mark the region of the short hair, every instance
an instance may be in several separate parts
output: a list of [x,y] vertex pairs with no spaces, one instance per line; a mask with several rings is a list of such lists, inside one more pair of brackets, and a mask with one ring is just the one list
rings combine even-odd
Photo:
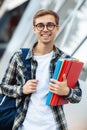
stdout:
[[43,16],[47,15],[51,15],[54,16],[56,24],[59,25],[59,17],[57,13],[51,10],[43,9],[38,11],[37,11],[33,18],[33,25],[35,25],[35,20],[40,17]]

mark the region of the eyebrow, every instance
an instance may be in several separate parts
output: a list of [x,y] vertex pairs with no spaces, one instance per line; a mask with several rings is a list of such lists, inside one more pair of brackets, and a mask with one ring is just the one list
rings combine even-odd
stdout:
[[49,23],[53,23],[51,24],[58,25],[56,23],[52,22],[47,22],[46,24],[42,22],[36,24],[34,25],[41,24],[47,25]]

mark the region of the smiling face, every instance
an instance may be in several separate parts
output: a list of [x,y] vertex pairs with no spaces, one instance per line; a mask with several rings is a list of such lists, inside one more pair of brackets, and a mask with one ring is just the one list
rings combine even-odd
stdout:
[[[46,43],[51,44],[52,43],[53,45],[54,39],[56,34],[59,29],[59,27],[60,26],[56,25],[55,17],[52,15],[48,15],[50,14],[46,15],[36,18],[35,23],[36,26],[33,27],[34,31],[34,32],[36,35],[38,39],[38,43],[41,43],[48,44]],[[51,30],[47,29],[47,26],[43,27],[43,30],[40,31],[40,29],[39,31],[37,25],[40,23],[44,25],[48,25],[46,24],[53,23],[54,25],[53,30]]]

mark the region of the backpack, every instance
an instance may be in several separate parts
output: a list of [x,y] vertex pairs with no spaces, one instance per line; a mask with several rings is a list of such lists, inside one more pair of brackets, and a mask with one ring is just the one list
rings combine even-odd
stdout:
[[[16,101],[16,99],[11,97],[9,97],[3,94],[0,94],[0,130],[12,130],[12,128],[16,114],[17,114]],[[20,49],[22,50],[22,60],[25,66],[27,65],[25,64],[31,64],[29,63],[30,62],[26,63],[25,58],[28,52],[29,52],[29,48],[24,48]]]

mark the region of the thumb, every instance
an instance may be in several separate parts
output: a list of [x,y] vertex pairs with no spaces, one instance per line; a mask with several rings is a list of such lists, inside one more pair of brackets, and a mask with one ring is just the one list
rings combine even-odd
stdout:
[[63,74],[63,81],[64,81],[68,80],[66,78],[66,76],[67,75]]

